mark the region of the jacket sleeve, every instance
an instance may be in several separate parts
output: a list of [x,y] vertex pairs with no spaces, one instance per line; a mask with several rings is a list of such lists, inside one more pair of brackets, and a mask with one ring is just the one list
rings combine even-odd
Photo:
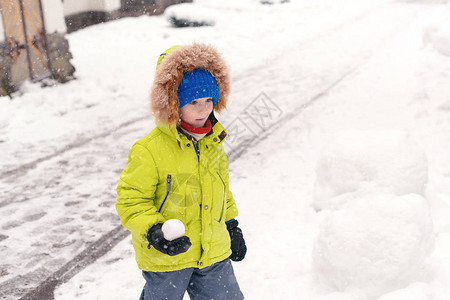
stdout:
[[158,213],[154,203],[155,197],[155,193],[158,182],[158,171],[155,163],[150,151],[145,147],[139,144],[134,144],[129,153],[127,164],[120,177],[117,188],[118,198],[116,204],[116,209],[121,220],[122,225],[143,243],[147,243],[146,235],[148,231],[154,224],[161,223],[165,221],[162,215]]
[[220,157],[220,172],[223,180],[224,180],[227,196],[226,205],[227,203],[227,209],[225,217],[225,221],[228,221],[234,219],[238,214],[238,210],[235,201],[231,192],[229,188],[229,177],[228,158],[222,146]]

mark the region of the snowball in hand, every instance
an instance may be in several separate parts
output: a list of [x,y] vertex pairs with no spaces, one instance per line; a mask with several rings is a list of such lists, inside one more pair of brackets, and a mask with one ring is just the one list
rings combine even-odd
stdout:
[[384,193],[398,195],[405,195],[410,193],[423,194],[428,177],[428,165],[424,152],[404,131],[394,130],[364,131],[352,130],[337,133],[324,149],[318,161],[316,169],[316,181],[314,191],[314,206],[315,210],[330,209],[339,209],[345,207],[350,199],[347,194],[362,191],[364,195],[368,192]]
[[163,233],[165,239],[170,241],[180,237],[184,236],[185,232],[185,227],[184,225],[180,220],[176,219],[170,219],[166,221],[163,224],[161,229]]
[[432,223],[427,202],[423,197],[413,194],[398,196],[386,194],[373,194],[357,199],[353,199],[352,204],[346,208],[331,212],[321,225],[321,229],[313,251],[313,264],[314,274],[318,281],[339,291],[349,291],[354,290],[361,291],[367,295],[371,300],[385,293],[402,287],[419,279],[427,258],[433,249],[434,237]]

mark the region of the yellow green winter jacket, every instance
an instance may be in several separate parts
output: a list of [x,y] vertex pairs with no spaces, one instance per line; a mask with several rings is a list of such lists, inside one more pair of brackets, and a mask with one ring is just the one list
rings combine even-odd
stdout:
[[[237,209],[228,184],[228,161],[222,144],[227,134],[223,127],[211,114],[210,119],[213,125],[211,132],[195,144],[177,130],[176,125],[159,125],[149,134],[135,143],[130,150],[127,164],[120,177],[117,189],[118,196],[116,207],[123,226],[131,232],[138,265],[141,270],[159,272],[179,270],[190,267],[203,268],[225,259],[231,254],[229,233],[226,228],[225,222],[237,217]],[[174,256],[163,254],[152,247],[148,250],[147,232],[154,225],[169,219],[179,219],[185,224],[186,234],[191,240],[192,245],[187,252]],[[158,210],[168,190],[168,197],[159,214]],[[170,174],[171,184],[167,179]]]

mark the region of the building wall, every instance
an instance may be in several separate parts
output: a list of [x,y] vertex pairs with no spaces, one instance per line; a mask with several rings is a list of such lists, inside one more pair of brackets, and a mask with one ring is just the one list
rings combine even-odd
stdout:
[[63,11],[67,28],[67,32],[71,32],[88,26],[119,18],[120,16],[119,9],[120,11],[121,4],[120,0],[64,0],[63,5]]
[[[46,26],[47,33],[52,33],[56,32],[61,33],[66,33],[66,26],[64,20],[63,9],[61,0],[41,0],[43,10],[45,26]],[[4,37],[5,39],[3,24],[2,16],[0,13],[0,42],[4,41]]]
[[0,43],[3,42],[4,42],[5,37],[3,23],[2,16],[0,12]]
[[[134,16],[139,16],[145,14],[149,15],[162,14],[167,6],[179,3],[187,2],[191,2],[194,0],[63,0],[63,14],[64,12],[66,26],[69,33],[82,28],[92,25],[105,22],[123,17]],[[46,0],[49,1],[59,1],[57,0]]]
[[63,6],[64,10],[64,15],[67,16],[84,12],[91,11],[112,12],[119,9],[121,5],[120,0],[64,0]]
[[67,30],[66,25],[64,20],[63,7],[61,0],[41,0],[42,5],[44,14],[44,20],[47,34],[58,32],[59,33],[65,33]]
[[[43,12],[47,46],[45,52],[41,51],[39,55],[32,58],[32,63],[40,63],[48,58],[49,63],[38,71],[38,73],[29,73],[28,60],[22,60],[11,57],[10,50],[6,44],[2,17],[0,13],[0,96],[8,95],[17,90],[23,81],[32,78],[36,80],[43,78],[40,76],[47,76],[51,75],[54,79],[60,82],[65,82],[72,79],[75,69],[70,62],[72,56],[70,52],[68,41],[64,38],[67,30],[63,9],[63,4],[61,0],[41,0]],[[32,22],[30,18],[26,22]],[[40,68],[44,64],[39,64]]]

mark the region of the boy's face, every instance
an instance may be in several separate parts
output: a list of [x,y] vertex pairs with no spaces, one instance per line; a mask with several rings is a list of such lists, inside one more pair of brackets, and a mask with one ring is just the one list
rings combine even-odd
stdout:
[[194,127],[200,128],[204,126],[206,122],[208,117],[211,113],[213,109],[213,99],[209,97],[207,98],[200,98],[193,101],[187,104],[180,109],[180,116],[183,121],[188,124]]

